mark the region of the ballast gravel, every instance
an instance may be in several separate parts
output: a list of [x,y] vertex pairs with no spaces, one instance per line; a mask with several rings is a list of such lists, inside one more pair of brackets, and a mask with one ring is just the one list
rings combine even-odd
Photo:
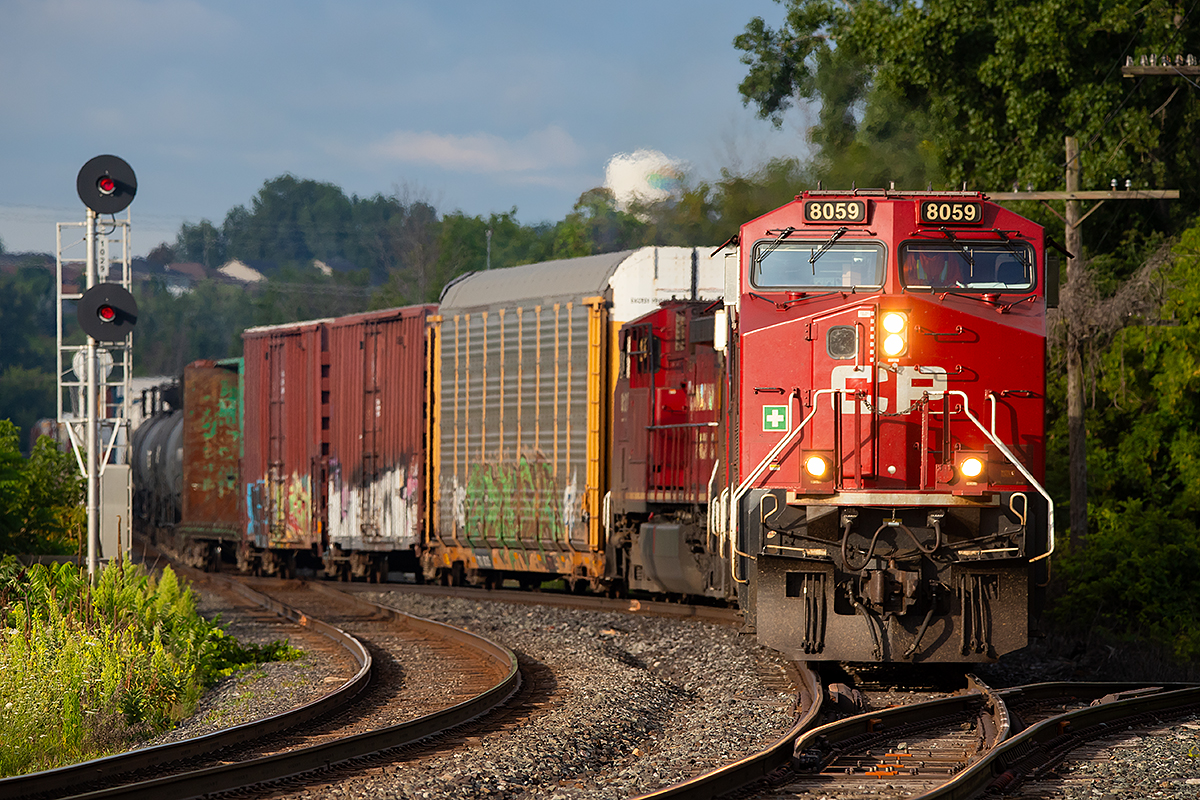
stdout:
[[540,666],[547,688],[544,706],[522,723],[485,735],[472,735],[462,744],[277,796],[319,798],[624,798],[646,792],[739,759],[775,741],[793,722],[795,696],[764,685],[763,673],[782,672],[782,661],[731,627],[649,617],[426,596],[382,591],[369,599],[416,615],[445,622],[488,636]]

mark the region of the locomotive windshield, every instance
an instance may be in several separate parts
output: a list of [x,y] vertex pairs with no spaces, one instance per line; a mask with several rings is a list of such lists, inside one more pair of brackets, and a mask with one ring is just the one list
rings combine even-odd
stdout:
[[752,281],[757,288],[803,289],[820,288],[850,288],[873,289],[883,285],[885,254],[883,244],[867,242],[834,242],[783,242],[772,250],[772,242],[759,243],[755,248]]
[[959,242],[910,242],[901,247],[900,258],[902,279],[906,288],[915,289],[993,292],[1029,292],[1034,286],[1032,249],[1025,243]]

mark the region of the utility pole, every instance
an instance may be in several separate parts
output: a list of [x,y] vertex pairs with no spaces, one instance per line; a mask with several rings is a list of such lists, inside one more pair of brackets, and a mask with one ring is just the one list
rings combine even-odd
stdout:
[[[1081,174],[1077,141],[1074,137],[1066,137],[1066,192],[1046,192],[1038,191],[989,193],[989,198],[995,201],[1037,200],[1042,202],[1065,223],[1066,279],[1068,297],[1078,286],[1083,266],[1082,223],[1107,200],[1179,199],[1179,190],[1142,190],[1080,191]],[[1082,343],[1074,320],[1067,318],[1067,392],[1069,447],[1070,510],[1069,519],[1072,548],[1083,548],[1088,532],[1085,403],[1082,357]],[[1046,204],[1053,199],[1065,201],[1065,217]],[[1099,201],[1081,216],[1080,200]]]

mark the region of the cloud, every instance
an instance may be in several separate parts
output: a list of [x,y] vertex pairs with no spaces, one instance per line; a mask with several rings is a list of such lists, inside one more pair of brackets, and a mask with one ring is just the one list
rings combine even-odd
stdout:
[[475,173],[498,173],[531,172],[574,166],[583,158],[583,150],[562,127],[552,126],[532,132],[517,140],[509,140],[486,132],[464,135],[409,131],[397,131],[370,146],[369,150],[374,157],[401,163],[428,163],[456,172]]
[[632,153],[620,153],[613,156],[606,166],[605,186],[612,190],[619,205],[624,208],[634,201],[659,201],[670,197],[679,187],[687,167],[685,162],[667,156],[659,151],[648,149],[640,149]]

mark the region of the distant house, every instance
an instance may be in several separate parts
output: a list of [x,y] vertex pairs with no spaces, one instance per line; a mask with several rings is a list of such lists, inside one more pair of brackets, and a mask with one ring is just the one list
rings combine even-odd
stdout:
[[173,297],[179,297],[191,291],[194,284],[199,281],[205,280],[209,277],[207,271],[203,265],[197,262],[177,262],[165,265],[163,275],[166,289]]
[[266,280],[266,276],[261,272],[243,261],[235,259],[230,261],[218,269],[219,273],[232,280],[243,284],[258,283]]

